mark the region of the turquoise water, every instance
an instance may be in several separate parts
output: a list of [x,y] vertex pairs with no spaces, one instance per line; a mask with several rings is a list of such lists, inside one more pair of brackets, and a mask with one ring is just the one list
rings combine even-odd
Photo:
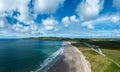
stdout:
[[44,60],[49,56],[55,52],[60,48],[62,43],[58,41],[48,41],[32,40],[23,40],[7,39],[0,39],[0,72],[31,72],[29,71],[37,69]]

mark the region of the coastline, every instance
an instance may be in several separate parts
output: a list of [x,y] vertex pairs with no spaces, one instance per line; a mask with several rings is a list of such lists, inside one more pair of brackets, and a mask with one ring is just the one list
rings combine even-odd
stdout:
[[72,46],[70,42],[63,42],[64,50],[62,58],[53,65],[47,72],[91,72],[91,70],[90,65],[86,59],[85,61],[85,57],[83,55],[76,47]]
[[82,53],[82,52],[79,51],[78,48],[77,48],[73,46],[72,46],[70,42],[64,41],[62,44],[62,48],[61,48],[57,51],[54,53],[43,62],[44,63],[40,65],[40,69],[39,67],[38,69],[34,71],[29,71],[32,72],[91,72],[91,70],[89,62],[87,61]]
[[39,68],[33,71],[29,71],[32,72],[47,72],[49,69],[50,68],[58,61],[61,59],[64,49],[63,48],[63,44],[62,47],[55,52],[43,61],[43,63],[39,65],[41,66],[37,67]]

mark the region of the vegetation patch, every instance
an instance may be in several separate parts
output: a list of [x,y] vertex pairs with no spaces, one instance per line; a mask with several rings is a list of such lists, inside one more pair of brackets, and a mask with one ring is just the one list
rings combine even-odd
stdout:
[[[82,43],[80,42],[75,42],[71,44],[73,44],[73,45],[80,49],[80,51],[82,51],[84,55],[85,55],[87,60],[90,62],[91,66],[92,72],[120,72],[120,67],[118,67],[111,59],[113,58],[109,57],[109,55],[105,56],[105,57],[100,55],[93,51]],[[116,57],[114,58],[119,61],[118,58],[116,59]],[[108,52],[108,54],[110,53],[112,52]],[[115,55],[113,53],[113,56],[112,57]],[[120,56],[119,52],[118,53]]]
[[107,58],[108,57],[120,67],[120,40],[115,40],[117,41],[91,41],[88,43],[93,44],[99,46],[102,50],[105,55],[106,53]]

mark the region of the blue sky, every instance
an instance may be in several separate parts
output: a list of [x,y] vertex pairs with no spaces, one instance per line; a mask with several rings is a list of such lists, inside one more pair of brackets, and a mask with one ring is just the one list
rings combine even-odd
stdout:
[[51,36],[55,37],[59,37],[84,38],[120,38],[120,0],[23,0],[0,0],[0,38],[16,38],[35,37],[47,37]]

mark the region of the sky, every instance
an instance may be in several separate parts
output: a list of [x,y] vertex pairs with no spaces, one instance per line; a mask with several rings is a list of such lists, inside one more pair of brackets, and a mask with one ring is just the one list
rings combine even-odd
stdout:
[[60,37],[79,38],[120,38],[120,0],[0,0],[0,38],[17,38],[36,37]]

